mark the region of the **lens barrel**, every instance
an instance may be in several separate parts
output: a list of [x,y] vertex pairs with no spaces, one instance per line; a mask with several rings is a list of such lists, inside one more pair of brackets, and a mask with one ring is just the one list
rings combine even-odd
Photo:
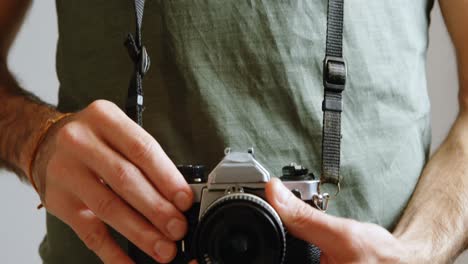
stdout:
[[280,219],[278,215],[268,203],[258,196],[252,194],[242,193],[234,193],[222,197],[215,201],[205,212],[201,218],[194,236],[194,253],[197,259],[201,263],[235,264],[239,263],[248,264],[262,264],[266,263],[277,264],[282,264],[284,261],[286,246],[286,235]]

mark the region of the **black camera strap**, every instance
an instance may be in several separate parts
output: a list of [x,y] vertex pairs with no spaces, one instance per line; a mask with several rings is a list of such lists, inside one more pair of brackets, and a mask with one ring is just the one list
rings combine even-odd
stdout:
[[130,56],[134,63],[134,72],[129,86],[126,104],[126,112],[128,116],[142,127],[142,113],[144,109],[143,104],[143,90],[142,83],[144,75],[146,74],[150,66],[150,59],[145,48],[142,44],[142,30],[141,32],[145,0],[134,0],[136,23],[136,30],[135,35],[131,34],[128,34],[125,44],[128,50]]
[[320,180],[320,184],[332,184],[336,186],[336,194],[338,194],[340,187],[340,166],[341,144],[341,113],[343,109],[342,96],[345,87],[347,71],[346,64],[343,57],[343,27],[344,5],[344,0],[328,0],[327,28],[326,43],[326,52],[323,64],[323,73],[324,99],[322,104],[323,116],[322,147],[322,172]]
[[[136,23],[136,30],[135,35],[129,33],[126,39],[125,44],[128,50],[130,56],[134,63],[134,71],[129,86],[125,110],[127,115],[141,127],[143,122],[142,117],[142,113],[144,109],[143,104],[143,86],[142,81],[150,66],[150,59],[145,48],[142,44],[142,30],[141,32],[145,0],[134,0]],[[135,245],[129,241],[128,244],[128,255],[135,261],[141,258],[149,258]]]

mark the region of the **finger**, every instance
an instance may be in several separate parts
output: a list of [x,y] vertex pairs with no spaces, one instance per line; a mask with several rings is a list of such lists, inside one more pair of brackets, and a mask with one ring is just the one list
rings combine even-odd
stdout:
[[176,248],[174,243],[170,241],[153,226],[143,217],[133,210],[114,193],[97,179],[91,172],[84,169],[76,168],[73,171],[75,177],[70,178],[79,178],[72,190],[95,215],[123,235],[138,247],[156,260],[160,262],[166,263],[174,258],[176,253]]
[[[95,107],[95,112],[101,112],[101,117],[96,125],[98,132],[104,140],[134,164],[139,167],[164,196],[168,200],[176,205],[178,209],[185,211],[191,207],[193,199],[193,193],[185,180],[176,167],[153,137],[129,118],[117,107],[112,107],[108,105],[110,103],[103,103],[101,107],[98,103]],[[110,112],[109,107],[118,110]]]
[[171,203],[164,198],[153,186],[144,175],[142,175],[139,169],[106,146],[102,145],[99,149],[100,153],[96,150],[90,158],[94,157],[96,162],[89,164],[96,174],[101,176],[108,185],[133,207],[142,214],[166,236],[174,240],[179,240],[183,238],[187,230],[187,223],[183,214]]
[[330,260],[329,256],[325,255],[326,254],[321,254],[320,257],[320,262],[318,263],[323,264],[334,264],[334,262],[330,261]]
[[65,193],[53,191],[48,193],[48,200],[50,201],[48,204],[47,210],[58,217],[63,221],[69,225],[90,250],[91,250],[105,263],[130,264],[134,263],[124,252],[110,235],[105,225],[89,210],[85,206],[80,200]]
[[141,172],[140,170],[106,145],[90,131],[80,131],[76,128],[70,127],[66,127],[74,140],[68,140],[77,142],[73,148],[69,148],[71,155],[75,155],[78,159],[82,159],[87,166],[98,175],[121,197],[130,205],[142,214],[166,236],[174,240],[181,240],[187,231],[187,224],[184,215],[161,195]]
[[266,185],[266,196],[268,200],[279,214],[288,231],[294,236],[317,246],[323,251],[329,254],[334,255],[344,248],[339,243],[346,243],[348,240],[346,229],[346,221],[332,216],[315,209],[302,201],[295,196],[283,185],[279,179],[273,179]]
[[70,219],[70,226],[76,233],[89,249],[93,251],[104,263],[116,263],[127,264],[134,263],[123,251],[110,234],[105,224],[94,215],[94,213],[88,209],[82,209],[75,215],[73,219]]

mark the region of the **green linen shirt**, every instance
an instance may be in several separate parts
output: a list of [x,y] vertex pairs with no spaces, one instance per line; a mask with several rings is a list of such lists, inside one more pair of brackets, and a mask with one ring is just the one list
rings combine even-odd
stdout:
[[[175,163],[205,164],[210,169],[222,158],[225,146],[241,151],[254,146],[257,159],[275,175],[279,175],[282,166],[294,161],[310,168],[316,175],[320,175],[323,88],[322,83],[322,61],[324,57],[326,26],[326,0],[148,0],[146,5],[143,29],[144,42],[152,59],[152,66],[144,81],[145,99],[144,126],[156,139]],[[430,0],[354,0],[345,2],[344,50],[349,72],[344,98],[342,154],[342,190],[338,199],[332,202],[328,213],[375,223],[390,229],[396,224],[414,189],[428,156],[430,141],[429,101],[426,89],[425,61],[428,38],[429,11],[434,3]],[[108,99],[123,108],[133,66],[123,44],[126,34],[134,31],[133,0],[56,0],[58,13],[59,33],[57,56],[57,72],[60,83],[58,108],[62,111],[78,111],[97,99]],[[47,234],[39,249],[43,260],[47,264],[99,263],[98,257],[91,253],[67,225],[49,214],[47,218]],[[122,247],[126,247],[124,239],[119,238]]]

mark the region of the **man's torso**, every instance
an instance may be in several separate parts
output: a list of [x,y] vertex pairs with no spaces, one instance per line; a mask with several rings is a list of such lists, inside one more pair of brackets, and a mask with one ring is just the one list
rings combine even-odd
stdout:
[[[156,139],[175,163],[205,164],[210,169],[222,158],[225,146],[240,150],[255,147],[257,159],[275,175],[280,175],[281,167],[293,161],[308,167],[316,175],[320,175],[322,117],[321,102],[323,98],[322,65],[325,48],[326,18],[326,1],[195,0],[153,0],[146,3],[143,31],[144,41],[152,60],[152,66],[144,81],[145,99],[144,126]],[[375,223],[391,229],[411,195],[427,157],[430,139],[429,118],[429,103],[426,90],[425,61],[427,42],[428,13],[432,4],[427,0],[369,1],[359,0],[345,3],[344,51],[349,72],[344,98],[342,154],[342,190],[338,199],[333,201],[328,213]],[[57,57],[57,70],[60,83],[59,110],[76,111],[97,99],[111,100],[123,108],[133,65],[123,45],[126,34],[135,30],[132,1],[123,0],[109,1],[57,1],[60,34]],[[68,226],[48,214],[47,228],[48,234],[40,249],[45,263],[92,263],[97,261]]]

